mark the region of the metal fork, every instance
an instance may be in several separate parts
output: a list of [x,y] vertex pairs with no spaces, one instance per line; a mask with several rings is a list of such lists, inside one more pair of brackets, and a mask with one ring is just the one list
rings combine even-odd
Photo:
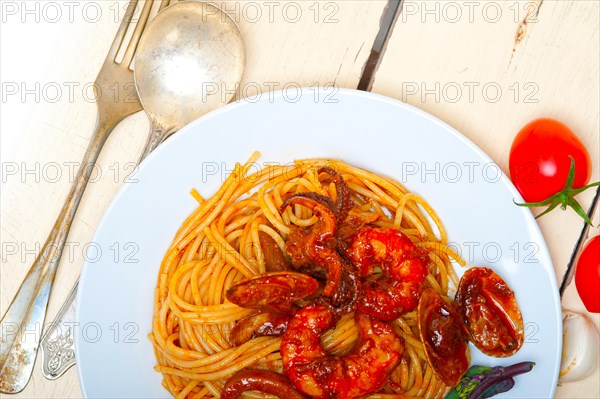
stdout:
[[[59,261],[76,212],[94,165],[103,146],[114,127],[126,117],[142,109],[135,87],[131,64],[141,36],[145,28],[155,0],[147,0],[136,23],[132,18],[139,0],[130,0],[126,13],[95,82],[95,90],[98,115],[96,127],[66,201],[44,245],[25,278],[7,311],[0,322],[0,393],[17,393],[23,390],[30,379],[40,341],[36,333],[43,328],[48,301]],[[131,23],[136,25],[121,62],[117,63],[117,55],[124,44],[124,39]],[[118,96],[108,96],[109,90],[113,90],[118,84]],[[161,0],[160,10],[169,4],[169,0]]]

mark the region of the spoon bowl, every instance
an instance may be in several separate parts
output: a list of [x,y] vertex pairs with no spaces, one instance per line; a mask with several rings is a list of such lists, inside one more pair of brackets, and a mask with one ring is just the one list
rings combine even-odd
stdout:
[[190,122],[224,104],[228,103],[233,97],[242,77],[245,61],[245,51],[240,31],[234,21],[224,12],[216,6],[206,3],[190,1],[176,3],[166,8],[158,14],[148,27],[140,41],[135,60],[134,78],[140,100],[152,126],[149,138],[141,158],[143,158],[166,138]]

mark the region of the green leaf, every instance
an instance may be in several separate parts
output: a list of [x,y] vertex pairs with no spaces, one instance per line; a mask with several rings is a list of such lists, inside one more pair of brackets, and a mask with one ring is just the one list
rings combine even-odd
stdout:
[[518,206],[527,207],[536,207],[548,205],[554,201],[556,196],[560,194],[561,193],[554,195],[543,201],[539,202],[534,202],[518,203],[513,200],[513,203]]
[[588,189],[589,188],[597,186],[600,186],[600,181],[599,181],[587,185],[580,188],[574,189],[572,189],[568,192],[572,195],[570,196],[574,196]]
[[554,209],[559,205],[561,204],[558,200],[551,205],[544,211],[535,217],[538,219],[540,218]]
[[567,190],[572,188],[574,182],[575,174],[575,162],[574,157],[570,156],[569,154],[570,161],[571,159],[570,166],[570,167],[565,185],[562,191],[567,191]]
[[571,197],[569,200],[568,204],[578,215],[584,219],[586,223],[592,227],[594,227],[593,226],[592,222],[587,214],[583,209],[579,203],[573,198]]

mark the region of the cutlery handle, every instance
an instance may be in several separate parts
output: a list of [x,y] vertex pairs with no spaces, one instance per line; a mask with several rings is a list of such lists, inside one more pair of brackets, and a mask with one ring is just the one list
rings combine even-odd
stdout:
[[42,363],[42,372],[45,377],[52,380],[60,377],[66,371],[75,364],[74,339],[75,334],[76,312],[75,302],[79,281],[78,279],[66,300],[59,312],[55,320],[49,326],[41,341]]
[[[60,377],[75,363],[74,340],[76,320],[76,314],[75,299],[77,294],[79,278],[72,290],[55,319],[51,324],[41,340],[42,362],[42,372],[45,377],[52,380]],[[150,132],[139,162],[140,162],[164,140],[172,134],[174,130],[165,129],[154,123],[151,123]]]
[[17,393],[23,389],[31,376],[44,323],[48,301],[57,268],[72,222],[95,163],[102,147],[115,124],[99,117],[93,135],[65,203],[45,243],[30,269],[8,309],[0,322],[0,393]]
[[177,131],[173,128],[166,128],[162,126],[155,122],[151,116],[149,116],[150,122],[150,128],[149,135],[146,142],[144,149],[141,155],[138,163],[140,162],[151,152],[160,144],[170,136]]

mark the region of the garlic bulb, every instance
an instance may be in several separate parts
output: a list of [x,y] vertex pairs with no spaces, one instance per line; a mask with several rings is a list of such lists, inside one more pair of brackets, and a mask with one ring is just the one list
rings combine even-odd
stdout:
[[559,376],[559,382],[562,383],[578,381],[583,379],[591,373],[597,366],[600,347],[599,342],[599,334],[592,322],[584,315],[573,312],[563,309],[563,343],[561,369]]

